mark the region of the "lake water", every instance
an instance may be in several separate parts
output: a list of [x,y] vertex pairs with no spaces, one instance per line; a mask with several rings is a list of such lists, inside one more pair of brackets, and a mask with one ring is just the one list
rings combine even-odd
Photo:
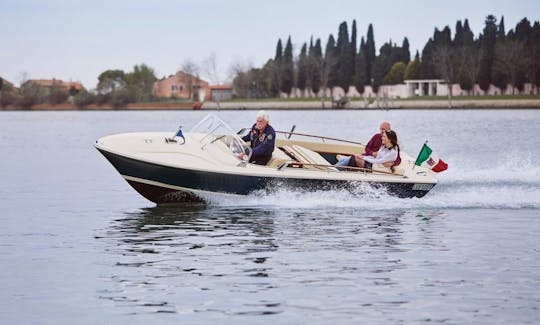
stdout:
[[[425,139],[450,168],[439,175],[439,184],[422,199],[402,199],[371,193],[358,197],[343,191],[306,193],[302,191],[280,191],[268,196],[251,195],[243,199],[214,199],[207,205],[157,207],[134,191],[92,146],[97,138],[109,134],[136,131],[175,131],[180,124],[187,130],[209,112],[194,111],[138,112],[0,112],[0,324],[389,324],[432,323],[457,324],[537,324],[540,317],[540,163],[540,110],[425,110],[345,111],[270,111],[271,124],[278,130],[289,130],[294,123],[297,131],[366,142],[383,119],[391,121],[404,151],[415,157]],[[252,126],[255,111],[214,112],[236,129]]]

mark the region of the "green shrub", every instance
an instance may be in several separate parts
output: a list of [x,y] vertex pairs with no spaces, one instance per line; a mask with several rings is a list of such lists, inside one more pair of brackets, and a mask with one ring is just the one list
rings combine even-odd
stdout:
[[6,107],[15,103],[16,99],[16,95],[14,92],[10,91],[2,90],[0,93],[0,106],[5,108]]
[[93,104],[96,100],[96,95],[92,93],[85,90],[80,90],[73,98],[74,104],[79,108],[87,107],[88,105]]
[[48,100],[49,103],[54,105],[64,103],[66,102],[69,96],[68,91],[63,88],[63,87],[55,85],[53,85],[49,91]]
[[46,91],[41,87],[35,84],[31,83],[26,83],[21,86],[19,94],[15,102],[15,105],[19,106],[24,109],[27,109],[34,105],[44,103],[47,97]]

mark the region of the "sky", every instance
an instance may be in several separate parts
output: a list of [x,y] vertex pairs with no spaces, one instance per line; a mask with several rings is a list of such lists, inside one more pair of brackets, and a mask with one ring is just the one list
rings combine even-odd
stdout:
[[[354,19],[357,25],[358,40],[367,33],[368,24],[373,24],[376,49],[389,40],[400,45],[405,37],[409,39],[411,55],[422,49],[435,30],[449,26],[454,33],[456,21],[468,19],[472,30],[476,36],[482,31],[486,15],[492,14],[499,20],[503,15],[507,32],[525,17],[532,22],[540,20],[540,0],[455,0],[451,1],[419,0],[411,1],[365,0],[277,0],[269,1],[247,0],[91,0],[0,0],[0,76],[18,86],[20,82],[29,79],[60,79],[66,81],[80,81],[88,89],[95,88],[99,74],[109,69],[133,70],[134,65],[145,64],[154,69],[158,78],[174,74],[189,62],[198,65],[200,76],[214,83],[228,81],[234,68],[260,67],[269,59],[274,57],[278,38],[285,42],[290,35],[295,57],[305,41],[320,38],[324,47],[331,33],[337,38],[339,24],[346,21],[350,30]],[[215,62],[218,73],[208,73],[208,62]]]

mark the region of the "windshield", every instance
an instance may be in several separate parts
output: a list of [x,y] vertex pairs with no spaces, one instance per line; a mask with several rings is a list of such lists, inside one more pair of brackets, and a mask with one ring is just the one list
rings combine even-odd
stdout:
[[190,130],[191,133],[199,133],[204,135],[200,141],[201,145],[203,146],[220,141],[226,144],[233,154],[238,157],[243,156],[248,161],[252,151],[250,147],[223,121],[215,115],[210,114],[205,117]]

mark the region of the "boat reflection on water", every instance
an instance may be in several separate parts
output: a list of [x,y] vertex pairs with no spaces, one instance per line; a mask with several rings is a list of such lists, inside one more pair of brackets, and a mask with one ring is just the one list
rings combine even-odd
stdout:
[[[358,304],[343,305],[343,295],[354,294],[365,304],[378,304],[372,299],[383,299],[375,288],[398,284],[400,279],[395,272],[409,268],[403,261],[405,256],[417,248],[406,241],[412,235],[429,237],[431,216],[419,216],[405,212],[377,212],[346,208],[322,209],[287,209],[276,207],[220,207],[201,205],[184,205],[180,206],[160,206],[126,214],[114,222],[103,237],[111,258],[111,273],[108,288],[102,291],[100,297],[130,308],[130,313],[166,312],[181,313],[219,312],[228,315],[259,315],[283,313],[291,308],[304,308],[302,301],[313,300],[317,303],[309,302],[309,308],[327,310],[335,308],[344,311],[354,311]],[[319,292],[322,296],[312,296],[308,291]],[[357,290],[364,290],[365,294],[359,294]]]
[[[229,247],[232,245],[242,247],[248,240],[259,247],[258,251],[272,250],[276,248],[272,237],[274,225],[274,214],[257,209],[241,209],[212,207],[202,204],[177,205],[159,206],[142,209],[136,212],[126,213],[124,218],[115,221],[114,225],[108,230],[108,237],[116,239],[119,243],[117,248],[124,249],[135,252],[140,251],[168,254],[177,253],[185,249],[198,249],[206,247],[215,249],[221,246]],[[242,252],[236,251],[237,254]]]
[[[111,257],[111,272],[108,288],[101,291],[100,298],[113,301],[122,306],[137,309],[133,313],[149,313],[149,308],[156,312],[193,312],[202,308],[206,304],[208,292],[213,292],[223,285],[223,279],[246,278],[241,285],[232,283],[225,285],[244,287],[235,290],[257,291],[274,286],[263,279],[269,278],[268,269],[265,265],[272,252],[278,249],[274,236],[274,212],[257,209],[236,209],[211,207],[201,204],[183,205],[161,206],[142,209],[136,212],[126,213],[123,218],[116,220],[101,239],[107,241],[107,251]],[[275,312],[266,308],[268,304],[264,303],[251,312],[266,314]],[[223,300],[227,299],[229,288],[223,292]],[[277,304],[269,303],[274,309]]]

